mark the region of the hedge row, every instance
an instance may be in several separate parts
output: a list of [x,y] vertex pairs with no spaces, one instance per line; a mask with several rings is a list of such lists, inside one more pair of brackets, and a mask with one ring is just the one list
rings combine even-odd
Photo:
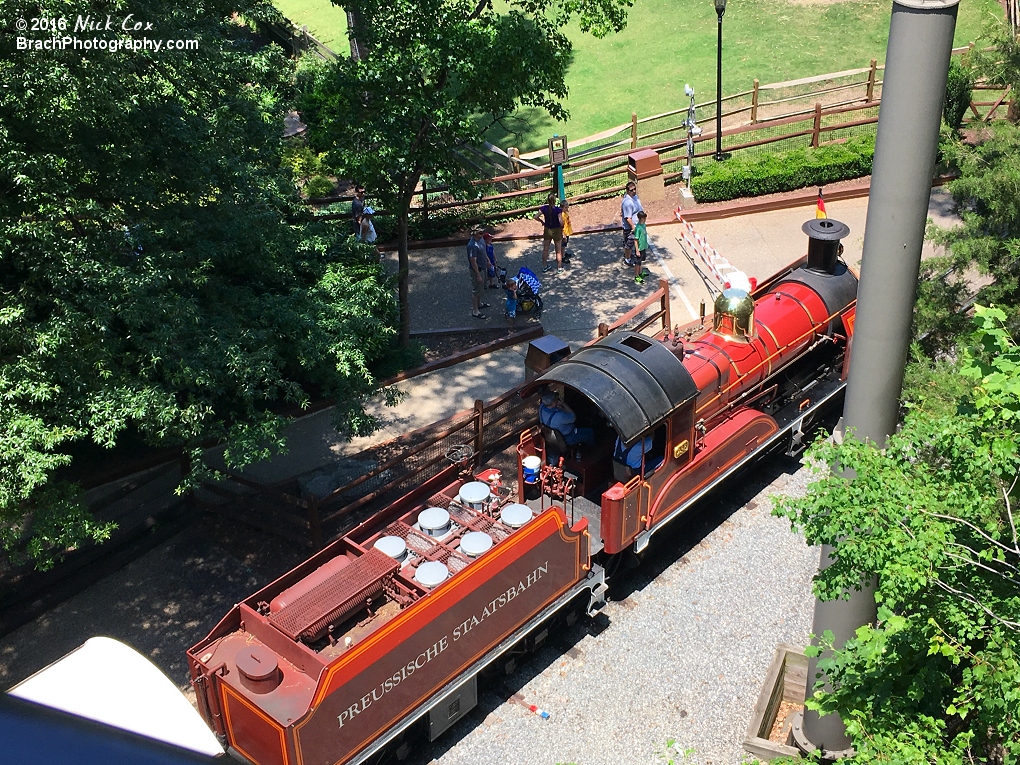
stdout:
[[875,140],[872,135],[854,137],[841,144],[794,150],[785,153],[754,156],[734,156],[722,162],[706,159],[696,165],[691,185],[695,199],[699,202],[713,202],[790,191],[810,186],[826,184],[865,176],[871,173]]

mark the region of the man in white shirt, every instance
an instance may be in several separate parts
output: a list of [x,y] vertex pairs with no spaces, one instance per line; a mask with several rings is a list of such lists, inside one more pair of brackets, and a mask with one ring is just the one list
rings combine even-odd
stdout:
[[635,181],[630,181],[627,185],[625,194],[621,204],[621,214],[623,229],[623,237],[624,259],[627,264],[631,264],[630,258],[634,251],[634,230],[638,221],[636,213],[643,211],[643,207],[637,195],[637,187]]

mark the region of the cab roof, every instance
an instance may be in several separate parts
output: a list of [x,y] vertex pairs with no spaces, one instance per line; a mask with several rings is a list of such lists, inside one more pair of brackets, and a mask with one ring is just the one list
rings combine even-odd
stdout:
[[642,434],[663,421],[678,408],[697,397],[699,390],[678,356],[659,340],[635,332],[617,331],[583,348],[556,364],[522,389],[521,396],[527,396],[548,383],[559,383],[580,393],[594,403],[611,422],[627,446]]

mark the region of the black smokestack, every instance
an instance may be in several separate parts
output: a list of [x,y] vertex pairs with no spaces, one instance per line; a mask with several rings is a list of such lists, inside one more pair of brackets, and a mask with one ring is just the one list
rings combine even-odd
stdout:
[[817,272],[833,275],[840,250],[840,240],[849,235],[849,227],[840,221],[827,219],[813,219],[803,224],[802,230],[809,238],[807,269]]

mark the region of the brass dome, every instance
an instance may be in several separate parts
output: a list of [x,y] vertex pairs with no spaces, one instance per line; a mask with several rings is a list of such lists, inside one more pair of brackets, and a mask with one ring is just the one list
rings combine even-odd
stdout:
[[746,290],[731,288],[721,293],[715,301],[713,323],[713,331],[731,340],[742,342],[749,342],[755,337],[754,326],[754,301]]

